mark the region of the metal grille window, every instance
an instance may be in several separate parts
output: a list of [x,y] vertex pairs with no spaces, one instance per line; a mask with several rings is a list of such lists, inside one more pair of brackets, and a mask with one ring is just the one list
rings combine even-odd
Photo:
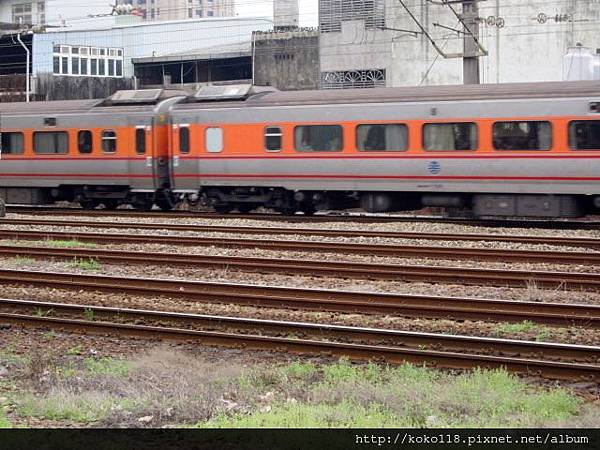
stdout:
[[600,150],[600,121],[595,121],[589,120],[587,121],[574,121],[569,123],[569,144],[571,149],[576,150]]
[[188,127],[180,127],[179,136],[179,145],[180,151],[182,154],[186,154],[190,153],[190,131]]
[[146,134],[145,129],[146,128],[142,127],[136,129],[135,137],[136,141],[136,153],[139,154],[144,154],[146,151]]
[[356,130],[357,147],[359,151],[406,151],[408,148],[408,127],[403,124],[370,124],[368,125],[359,125]]
[[312,125],[310,126],[299,126],[295,128],[295,147],[297,151],[304,152],[331,152],[342,151],[343,147],[343,128],[338,125]]
[[1,136],[0,143],[0,154],[22,154],[24,150],[24,137],[23,133],[19,132],[2,132],[0,135]]
[[434,124],[425,124],[423,128],[423,146],[426,151],[443,151],[466,150],[476,150],[478,145],[478,136],[477,125],[474,123],[438,123]]
[[68,153],[68,136],[67,132],[34,132],[33,137],[33,149],[35,154],[64,154]]
[[277,127],[267,127],[265,130],[265,150],[272,152],[276,152],[281,151],[282,147],[282,132],[281,128]]
[[323,72],[321,76],[321,84],[323,89],[338,89],[361,88],[386,87],[386,69],[371,69],[369,70],[356,70],[327,72]]
[[493,127],[493,145],[496,150],[549,150],[552,146],[552,127],[550,122],[540,121],[525,121],[521,122],[496,122]]
[[322,33],[337,32],[341,31],[341,23],[345,21],[354,20],[364,20],[366,29],[385,28],[385,0],[322,0],[319,2],[320,16],[320,28]]
[[115,153],[117,150],[117,136],[115,131],[110,130],[106,130],[102,132],[102,148],[103,152],[108,153]]
[[84,154],[88,154],[92,153],[93,148],[93,144],[92,133],[90,130],[82,130],[78,132],[78,149],[79,153]]

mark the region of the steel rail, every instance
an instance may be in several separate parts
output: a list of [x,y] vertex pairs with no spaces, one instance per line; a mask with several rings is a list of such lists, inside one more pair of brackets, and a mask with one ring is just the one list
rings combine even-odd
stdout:
[[21,214],[87,216],[117,217],[188,218],[225,219],[240,219],[291,222],[347,222],[370,223],[416,222],[456,224],[460,225],[517,228],[580,230],[600,230],[600,222],[594,221],[579,220],[511,219],[480,219],[422,215],[377,215],[362,213],[328,213],[309,216],[303,215],[286,215],[275,213],[222,214],[210,212],[176,211],[167,212],[155,210],[155,211],[144,212],[127,209],[121,210],[87,210],[75,208],[8,206],[6,212]]
[[288,335],[293,334],[298,337],[346,339],[363,342],[387,343],[391,345],[421,349],[425,346],[438,350],[442,348],[446,351],[483,352],[495,355],[544,358],[544,359],[576,361],[597,364],[600,360],[600,347],[494,338],[454,335],[335,325],[223,316],[193,314],[177,312],[110,307],[10,299],[0,299],[0,307],[4,313],[19,314],[35,313],[47,317],[55,317],[60,314],[69,314],[73,319],[92,315],[94,321],[107,320],[132,321],[136,324],[158,323],[162,326],[175,326],[179,328],[196,327],[213,331],[225,329],[237,332],[274,333]]
[[114,222],[23,219],[4,219],[0,219],[0,224],[4,224],[28,226],[55,226],[81,228],[126,229],[167,230],[173,231],[207,233],[226,233],[246,235],[292,235],[351,238],[356,237],[364,237],[391,239],[435,240],[442,241],[477,241],[536,244],[563,246],[574,246],[592,248],[600,248],[600,238],[587,237],[578,238],[546,236],[508,235],[465,233],[438,233],[354,230],[333,230],[313,228],[265,227],[183,224],[164,223]]
[[374,256],[431,258],[453,260],[466,260],[516,262],[567,264],[592,265],[600,265],[600,252],[584,252],[516,250],[475,248],[371,244],[356,244],[308,241],[252,239],[242,239],[226,237],[217,238],[159,235],[124,234],[57,231],[4,230],[0,231],[0,239],[25,240],[49,239],[54,240],[73,240],[103,244],[161,244],[182,246],[208,246],[232,248],[261,249],[280,251],[314,252],[370,255]]
[[222,256],[153,252],[123,252],[115,250],[13,246],[0,246],[0,256],[9,257],[19,256],[42,259],[51,258],[64,260],[83,259],[92,259],[105,263],[145,265],[159,265],[171,267],[184,267],[217,270],[237,270],[251,272],[357,279],[399,281],[421,281],[435,283],[458,283],[468,285],[473,285],[526,287],[531,284],[543,288],[600,291],[600,274],[503,269],[488,269],[440,266],[380,264],[366,263],[262,258],[254,257]]
[[600,367],[596,365],[511,357],[493,356],[396,347],[317,340],[301,339],[232,333],[116,323],[96,322],[81,320],[0,313],[0,319],[3,323],[37,328],[42,327],[57,330],[128,336],[188,342],[199,342],[205,345],[232,347],[247,350],[264,350],[293,353],[305,355],[321,355],[331,357],[346,357],[355,361],[383,361],[393,364],[411,363],[420,365],[424,364],[434,368],[455,369],[481,368],[486,369],[504,369],[533,376],[555,379],[597,381],[600,377]]
[[175,279],[160,279],[136,277],[120,277],[104,275],[86,275],[65,273],[0,269],[0,285],[29,285],[54,288],[114,292],[148,296],[163,296],[200,302],[234,304],[257,307],[267,307],[366,314],[385,314],[394,316],[517,322],[526,320],[541,324],[564,326],[576,325],[595,329],[600,328],[600,306],[591,305],[527,302],[487,299],[345,291],[253,285],[234,283],[221,283]]

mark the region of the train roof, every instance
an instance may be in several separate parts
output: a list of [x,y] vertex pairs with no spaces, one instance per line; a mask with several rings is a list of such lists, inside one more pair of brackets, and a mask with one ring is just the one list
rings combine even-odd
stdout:
[[[173,100],[172,109],[176,111],[217,108],[262,107],[310,105],[377,103],[428,102],[493,100],[515,99],[588,98],[600,99],[600,81],[515,83],[499,84],[461,85],[356,89],[297,91],[279,91],[273,88],[256,86],[246,90],[244,96],[219,99],[210,96],[188,95],[184,91],[170,90],[156,90],[150,99],[151,91],[120,91],[107,99],[75,100],[32,102],[0,103],[0,114],[15,115],[96,113],[101,112],[119,113],[136,112],[149,112],[148,105],[158,105],[162,100],[180,98],[179,104]],[[139,101],[133,101],[137,96]]]

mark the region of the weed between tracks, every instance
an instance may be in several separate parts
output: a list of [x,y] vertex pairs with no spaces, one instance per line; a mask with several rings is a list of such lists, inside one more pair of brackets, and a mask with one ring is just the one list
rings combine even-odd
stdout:
[[[354,365],[346,361],[320,365],[302,362],[273,366],[210,362],[170,349],[154,351],[143,357],[130,361],[80,355],[82,349],[76,348],[63,355],[52,355],[39,350],[26,357],[10,358],[0,353],[0,367],[7,367],[19,386],[5,394],[7,417],[17,423],[68,424],[78,426],[103,426],[158,427],[166,425],[208,427],[471,427],[479,426],[496,427],[569,425],[591,425],[600,418],[598,411],[588,411],[580,399],[564,389],[534,387],[502,371],[479,371],[455,375],[412,366],[388,367],[376,365]],[[0,426],[9,426],[0,409]]]

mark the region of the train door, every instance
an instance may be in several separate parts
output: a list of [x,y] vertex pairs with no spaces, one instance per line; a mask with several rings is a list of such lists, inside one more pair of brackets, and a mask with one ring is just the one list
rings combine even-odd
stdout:
[[197,193],[199,188],[198,181],[198,161],[194,151],[194,140],[192,134],[192,129],[189,123],[173,123],[171,127],[172,173],[176,191],[182,193]]

